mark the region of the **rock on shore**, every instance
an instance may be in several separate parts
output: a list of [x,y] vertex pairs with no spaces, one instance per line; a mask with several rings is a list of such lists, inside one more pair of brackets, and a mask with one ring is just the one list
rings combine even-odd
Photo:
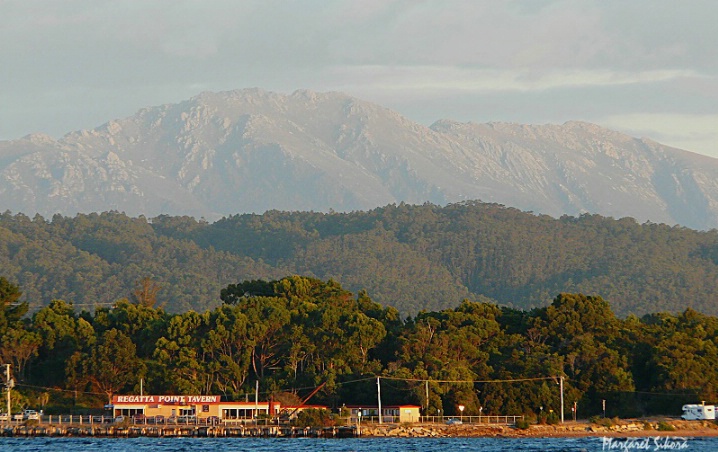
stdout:
[[527,429],[519,429],[513,426],[505,425],[474,425],[470,424],[456,425],[430,424],[400,425],[361,425],[361,436],[370,437],[550,437],[573,436],[655,436],[662,435],[685,436],[718,436],[718,424],[710,421],[687,421],[671,419],[653,420],[624,420],[615,422],[611,425],[600,425],[584,421],[572,422],[556,425],[537,425],[533,424]]

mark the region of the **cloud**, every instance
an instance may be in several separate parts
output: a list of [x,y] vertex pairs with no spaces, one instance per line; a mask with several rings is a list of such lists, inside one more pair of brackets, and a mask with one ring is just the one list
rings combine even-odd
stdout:
[[658,70],[638,72],[628,72],[604,70],[571,70],[538,72],[522,70],[469,69],[461,67],[447,66],[341,66],[333,69],[325,81],[344,80],[344,86],[350,90],[357,89],[401,90],[470,91],[480,92],[499,91],[527,91],[544,90],[560,88],[610,86],[651,83],[668,81],[683,78],[702,78],[703,76],[690,70]]
[[688,114],[629,113],[625,114],[612,115],[596,121],[607,127],[613,128],[635,136],[646,137],[671,146],[707,155],[718,158],[718,114],[708,114],[702,115]]
[[[631,115],[650,114],[700,118],[713,112],[718,99],[718,11],[712,0],[681,2],[661,0],[634,0],[627,2],[552,0],[511,1],[417,0],[242,0],[122,0],[0,0],[0,79],[3,83],[0,116],[0,139],[14,138],[39,130],[58,136],[70,130],[93,127],[146,106],[181,101],[203,90],[215,91],[251,87],[284,92],[307,88],[319,91],[338,90],[396,109],[411,119],[504,120],[542,122],[575,119],[594,121],[610,118],[618,128],[621,117],[630,124]],[[692,129],[683,121],[687,136]]]

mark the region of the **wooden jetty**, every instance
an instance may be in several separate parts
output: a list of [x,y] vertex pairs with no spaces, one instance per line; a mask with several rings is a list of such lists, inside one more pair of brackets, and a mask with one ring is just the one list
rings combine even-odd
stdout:
[[304,428],[280,425],[256,426],[237,425],[199,426],[186,425],[174,426],[158,426],[136,425],[125,426],[87,425],[54,425],[46,424],[38,425],[23,424],[5,426],[0,429],[0,435],[7,437],[116,437],[120,438],[141,437],[184,437],[213,438],[236,437],[304,437],[327,438],[349,438],[358,436],[356,427],[351,426],[343,426],[316,428]]

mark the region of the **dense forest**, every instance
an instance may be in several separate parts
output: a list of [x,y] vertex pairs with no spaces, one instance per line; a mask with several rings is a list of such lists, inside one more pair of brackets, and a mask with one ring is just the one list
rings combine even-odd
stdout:
[[89,311],[131,296],[143,279],[150,278],[158,287],[156,297],[167,312],[182,313],[190,309],[200,312],[220,306],[219,290],[238,281],[258,279],[273,280],[296,274],[335,281],[354,293],[365,289],[377,303],[397,308],[403,317],[425,310],[440,311],[458,306],[463,299],[525,309],[547,306],[559,292],[601,295],[619,317],[664,311],[678,313],[690,308],[711,315],[718,315],[716,284],[718,277],[718,233],[652,223],[639,224],[631,218],[615,219],[592,215],[556,219],[495,204],[469,202],[444,206],[395,204],[363,213],[271,212],[232,216],[212,223],[188,217],[133,218],[114,212],[47,219],[6,212],[0,216],[0,274],[21,288],[32,313],[60,298]]
[[148,394],[218,394],[229,400],[241,400],[254,394],[255,380],[260,382],[261,396],[294,404],[319,384],[326,383],[312,402],[337,407],[343,403],[373,404],[376,400],[376,376],[383,376],[382,399],[387,403],[414,403],[423,407],[424,414],[456,414],[458,404],[466,406],[465,414],[529,414],[559,410],[558,377],[565,377],[566,409],[577,402],[582,416],[600,412],[602,400],[606,400],[608,416],[633,416],[652,413],[678,414],[682,403],[716,399],[718,388],[718,319],[688,309],[677,315],[663,313],[619,319],[601,297],[564,293],[557,295],[550,305],[526,311],[465,299],[455,308],[424,312],[402,319],[395,308],[378,305],[365,291],[353,295],[336,282],[293,276],[273,281],[253,280],[227,285],[221,292],[222,305],[208,311],[171,314],[156,305],[156,286],[147,278],[135,292],[133,301],[123,299],[93,312],[75,309],[72,304],[58,299],[28,316],[28,304],[20,301],[21,289],[0,276],[0,354],[4,363],[11,363],[17,384],[13,395],[16,410],[29,406],[51,413],[100,409],[112,394],[138,393],[141,379]]

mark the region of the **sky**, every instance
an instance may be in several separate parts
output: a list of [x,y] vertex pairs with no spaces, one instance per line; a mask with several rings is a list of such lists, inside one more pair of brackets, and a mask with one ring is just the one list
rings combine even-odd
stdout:
[[426,126],[440,119],[479,122],[497,121],[532,124],[561,123],[572,120],[587,121],[636,136],[718,158],[718,2],[711,0],[435,0],[137,0],[0,0],[0,140],[15,139],[37,131],[58,138],[71,131],[96,127],[110,120],[130,116],[143,107],[179,102],[203,92],[256,88],[288,94],[298,89],[339,91],[392,109]]

